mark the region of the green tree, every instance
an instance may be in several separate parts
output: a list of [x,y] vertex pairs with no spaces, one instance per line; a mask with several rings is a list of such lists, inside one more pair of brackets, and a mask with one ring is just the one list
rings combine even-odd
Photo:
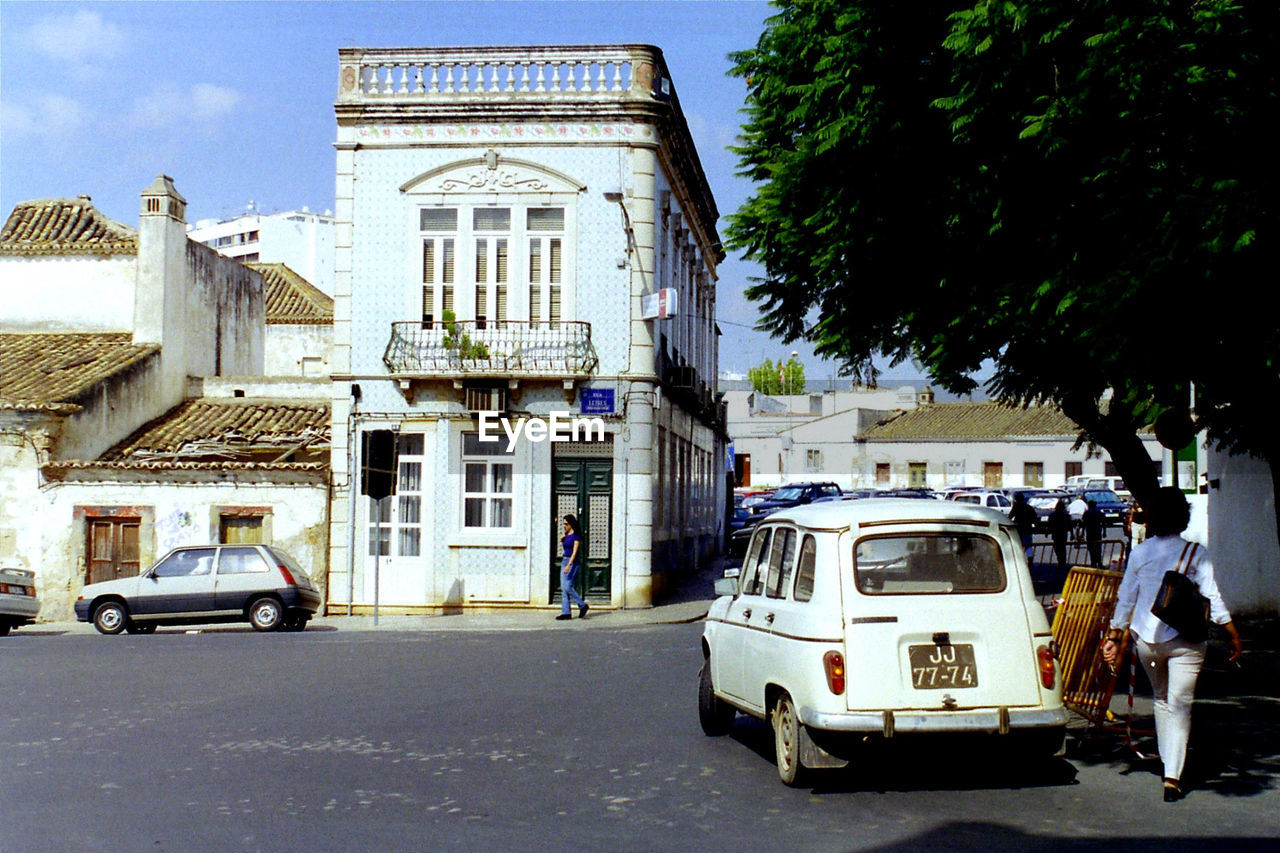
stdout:
[[772,395],[787,395],[804,393],[806,386],[805,370],[803,364],[794,358],[784,362],[780,359],[776,364],[770,359],[766,359],[761,365],[749,369],[748,376],[754,390],[761,393]]
[[1274,5],[1211,0],[1190,4],[1088,0],[926,3],[782,1],[755,48],[734,55],[735,73],[748,82],[747,120],[739,153],[742,173],[759,184],[730,221],[729,240],[766,270],[747,292],[763,306],[762,326],[787,341],[802,338],[865,379],[874,379],[873,356],[921,360],[937,383],[957,393],[973,389],[972,373],[988,360],[996,366],[988,388],[1011,403],[1054,402],[1108,452],[1139,499],[1156,487],[1156,477],[1137,432],[1157,421],[1184,421],[1194,383],[1197,423],[1230,448],[1267,459],[1280,489],[1280,440],[1273,438],[1264,409],[1280,388],[1276,321],[1249,304],[1275,276],[1280,172],[1266,128],[1279,105],[1280,13]]

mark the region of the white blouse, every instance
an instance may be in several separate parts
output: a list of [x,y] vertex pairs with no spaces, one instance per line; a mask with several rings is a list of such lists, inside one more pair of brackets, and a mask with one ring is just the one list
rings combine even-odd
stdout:
[[[1126,627],[1148,644],[1165,642],[1178,636],[1177,631],[1150,612],[1167,570],[1175,570],[1187,540],[1177,535],[1149,538],[1134,548],[1129,557],[1126,571],[1118,592],[1118,599],[1111,627],[1118,630]],[[1210,603],[1210,620],[1218,625],[1232,620],[1216,584],[1213,566],[1206,548],[1198,547],[1186,573]]]

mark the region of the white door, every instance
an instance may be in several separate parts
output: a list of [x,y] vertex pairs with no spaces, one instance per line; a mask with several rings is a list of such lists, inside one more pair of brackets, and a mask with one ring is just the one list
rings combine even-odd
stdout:
[[427,532],[427,496],[432,490],[430,473],[426,463],[424,436],[420,433],[403,433],[397,437],[397,461],[396,493],[378,502],[364,496],[360,498],[363,509],[366,541],[362,590],[364,603],[374,603],[376,589],[378,605],[403,606],[424,605],[428,603],[429,571]]

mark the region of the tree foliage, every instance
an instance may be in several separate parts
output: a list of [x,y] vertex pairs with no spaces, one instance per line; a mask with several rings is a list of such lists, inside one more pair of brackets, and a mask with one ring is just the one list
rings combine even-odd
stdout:
[[1275,5],[1212,0],[1186,4],[1094,0],[922,3],[782,1],[755,48],[734,55],[735,72],[748,83],[747,119],[738,153],[742,173],[759,183],[729,224],[729,240],[766,269],[747,294],[763,306],[763,326],[786,341],[804,337],[851,372],[873,379],[872,357],[918,358],[942,386],[959,393],[973,389],[972,373],[988,360],[995,364],[991,393],[1017,403],[1053,401],[1111,455],[1139,498],[1156,484],[1137,432],[1165,413],[1185,411],[1194,384],[1198,424],[1226,446],[1280,463],[1280,444],[1256,399],[1275,400],[1280,387],[1278,324],[1258,305],[1276,274],[1278,163],[1269,127],[1279,108],[1280,12]]
[[749,369],[748,376],[754,391],[771,395],[780,395],[801,394],[805,392],[806,386],[805,370],[803,364],[795,359],[790,359],[783,363],[781,359],[776,363],[766,358],[762,364]]

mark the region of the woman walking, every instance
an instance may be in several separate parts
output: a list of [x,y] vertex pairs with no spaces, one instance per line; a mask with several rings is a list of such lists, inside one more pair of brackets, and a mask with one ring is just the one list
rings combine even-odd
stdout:
[[571,620],[570,605],[571,600],[579,607],[579,618],[585,618],[589,607],[574,587],[574,582],[581,567],[580,547],[581,543],[581,532],[579,523],[574,515],[570,514],[563,517],[563,530],[562,543],[563,557],[561,579],[562,601],[562,613],[555,618],[559,620]]
[[1175,570],[1185,558],[1186,573],[1210,603],[1210,620],[1226,629],[1231,642],[1230,661],[1235,661],[1242,653],[1242,641],[1215,583],[1214,569],[1206,549],[1189,543],[1181,535],[1190,520],[1190,508],[1181,490],[1169,487],[1158,489],[1147,508],[1148,538],[1132,551],[1120,588],[1111,630],[1102,647],[1104,659],[1114,666],[1119,656],[1118,642],[1128,628],[1153,690],[1158,749],[1164,765],[1164,802],[1175,802],[1183,797],[1180,781],[1189,734],[1195,684],[1205,656],[1206,642],[1189,642],[1150,611],[1167,570]]

